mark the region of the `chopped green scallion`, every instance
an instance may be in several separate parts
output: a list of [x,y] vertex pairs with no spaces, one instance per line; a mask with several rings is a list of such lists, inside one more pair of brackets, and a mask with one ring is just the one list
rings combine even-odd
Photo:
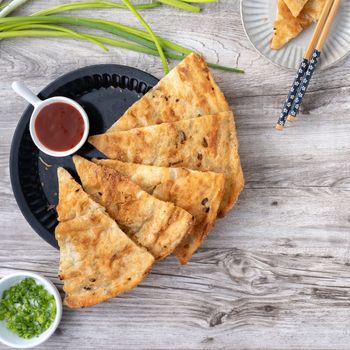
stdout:
[[7,328],[22,338],[29,339],[38,336],[50,327],[56,316],[56,304],[54,296],[49,293],[42,285],[37,284],[33,278],[25,278],[25,279],[9,288],[3,292],[0,302],[0,321],[5,321]]

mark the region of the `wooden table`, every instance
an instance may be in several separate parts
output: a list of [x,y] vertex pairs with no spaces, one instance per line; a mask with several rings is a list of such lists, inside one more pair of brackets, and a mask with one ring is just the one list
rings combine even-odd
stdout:
[[[80,310],[64,309],[63,321],[56,333],[42,348],[49,349],[332,349],[350,349],[350,69],[350,58],[314,76],[299,121],[282,133],[276,132],[273,127],[294,73],[275,66],[259,56],[247,40],[241,25],[238,0],[221,0],[219,4],[208,4],[200,15],[165,7],[142,12],[155,31],[201,52],[212,62],[241,67],[247,71],[245,75],[214,71],[215,78],[227,97],[236,115],[241,157],[246,179],[246,186],[236,206],[225,219],[218,221],[213,231],[189,264],[181,267],[173,256],[157,265],[147,279],[136,289],[120,297],[91,308]],[[33,39],[23,38],[0,42],[0,98],[1,102],[0,141],[0,277],[18,270],[36,271],[50,277],[61,290],[63,285],[57,278],[58,252],[37,236],[22,216],[11,191],[8,163],[11,139],[20,116],[27,103],[11,91],[10,82],[23,79],[36,93],[58,76],[77,68],[100,63],[114,63],[130,65],[147,71],[160,78],[163,74],[160,59],[113,48],[106,53],[88,43],[58,39]],[[136,20],[124,10],[95,10],[91,15],[137,24]],[[48,1],[38,0],[28,3],[20,13],[28,13],[47,7]],[[49,1],[53,5],[64,1]]]

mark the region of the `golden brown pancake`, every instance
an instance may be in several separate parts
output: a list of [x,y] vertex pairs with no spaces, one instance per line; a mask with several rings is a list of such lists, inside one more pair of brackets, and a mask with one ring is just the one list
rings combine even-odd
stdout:
[[99,165],[78,156],[74,156],[73,159],[84,189],[95,201],[105,207],[110,216],[115,220],[125,233],[127,233],[131,239],[151,252],[156,259],[161,259],[171,254],[178,245],[191,230],[193,223],[193,217],[188,212],[172,203],[163,201],[158,199],[144,191],[127,177],[113,169]]
[[215,82],[213,77],[204,59],[198,54],[193,53],[188,56],[173,69],[166,76],[160,80],[158,84],[139,100],[132,105],[124,114],[107,132],[127,130],[138,127],[159,124],[163,122],[170,122],[192,118],[195,116],[213,114],[225,111],[229,111],[229,107],[223,94]]
[[235,126],[232,112],[224,112],[218,114],[183,120],[171,123],[166,123],[141,128],[137,128],[125,131],[111,132],[90,137],[89,142],[111,159],[115,159],[126,162],[167,167],[184,167],[195,170],[216,172],[225,174],[225,186],[223,199],[221,203],[219,212],[221,216],[228,212],[235,203],[243,187],[244,180],[239,157]]
[[305,5],[303,9],[297,17],[294,17],[292,13],[286,4],[284,0],[278,0],[277,5],[277,12],[276,19],[274,25],[274,30],[273,37],[271,43],[271,49],[280,49],[291,40],[299,35],[300,33],[314,22],[318,20],[321,14],[324,5],[326,0],[309,0]]
[[57,208],[59,223],[54,232],[60,248],[60,270],[59,275],[64,283],[65,298],[64,303],[71,308],[79,308],[94,305],[118,295],[134,287],[142,281],[154,263],[154,257],[145,249],[138,246],[121,230],[113,219],[109,217],[104,208],[92,200],[74,180],[67,171],[62,168],[58,168],[59,192],[59,202]]
[[213,226],[217,217],[217,213],[222,199],[225,181],[225,175],[220,173],[195,171],[183,168],[161,167],[131,163],[127,163],[116,160],[102,160],[92,159],[97,164],[109,167],[128,177],[144,190],[161,200],[171,202],[189,212],[195,218],[195,224],[190,232],[175,249],[175,253],[180,262],[184,264],[188,262],[193,254],[199,247]]
[[288,7],[294,17],[297,17],[300,13],[304,7],[308,0],[284,0],[285,3]]

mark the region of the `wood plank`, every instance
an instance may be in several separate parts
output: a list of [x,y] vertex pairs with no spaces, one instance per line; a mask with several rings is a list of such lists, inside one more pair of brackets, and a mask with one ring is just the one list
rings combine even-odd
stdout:
[[[320,257],[309,254],[282,254],[274,249],[272,253],[258,254],[236,249],[213,250],[200,252],[200,258],[181,268],[173,257],[157,265],[147,280],[136,289],[125,295],[90,309],[82,310],[65,310],[64,319],[57,334],[47,343],[56,348],[62,348],[62,338],[79,341],[79,348],[96,348],[98,341],[96,334],[101,331],[104,335],[104,348],[113,348],[116,341],[123,347],[136,347],[161,349],[196,348],[231,348],[234,343],[238,348],[258,349],[265,342],[277,350],[283,342],[284,347],[293,348],[308,347],[312,349],[327,348],[329,340],[336,336],[344,337],[348,323],[349,293],[350,282],[349,263],[329,256]],[[44,272],[47,265],[54,262],[50,259],[41,261],[38,265],[39,271]],[[316,337],[322,329],[323,337]],[[347,348],[338,342],[338,348]],[[172,272],[164,273],[164,264],[166,269]],[[309,326],[305,330],[305,322]],[[341,275],[341,280],[337,279]]]
[[[202,53],[212,62],[244,68],[247,74],[239,75],[214,70],[214,74],[235,112],[242,163],[246,178],[246,187],[233,211],[218,223],[189,265],[180,266],[174,257],[157,264],[145,281],[133,291],[95,307],[82,310],[64,310],[63,320],[56,334],[39,349],[287,349],[348,349],[350,340],[350,268],[349,242],[350,220],[349,206],[350,198],[350,140],[348,130],[350,126],[350,58],[314,75],[298,122],[281,133],[277,133],[273,127],[295,72],[274,66],[260,56],[246,39],[240,20],[238,0],[221,0],[213,4],[206,4],[202,14],[188,13],[165,6],[142,13],[156,32]],[[0,122],[0,277],[17,270],[37,271],[51,278],[62,292],[62,283],[57,278],[58,252],[36,235],[20,213],[10,186],[8,159],[13,132],[27,103],[12,93],[10,82],[23,79],[36,93],[63,73],[88,65],[103,63],[125,64],[145,70],[158,77],[164,75],[158,58],[113,48],[107,54],[89,43],[59,39],[22,38],[1,41],[0,62],[0,95],[2,116]],[[85,16],[95,16],[140,26],[128,11],[111,10],[84,11]],[[48,6],[47,1],[38,0],[27,3],[17,14],[28,14]],[[55,0],[50,5],[68,2],[64,0]]]

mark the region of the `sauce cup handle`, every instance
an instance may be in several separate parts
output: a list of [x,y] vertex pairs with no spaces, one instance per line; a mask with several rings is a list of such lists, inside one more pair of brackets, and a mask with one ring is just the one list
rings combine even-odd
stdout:
[[19,95],[25,99],[25,100],[35,107],[36,107],[42,102],[24,83],[20,82],[13,82],[12,85],[13,90]]

